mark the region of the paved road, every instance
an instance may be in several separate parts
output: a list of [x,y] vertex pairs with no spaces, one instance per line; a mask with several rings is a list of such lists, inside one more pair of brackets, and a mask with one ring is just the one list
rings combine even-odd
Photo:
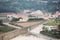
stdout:
[[45,35],[41,34],[35,34],[31,33],[30,35],[36,36],[36,37],[45,39],[50,40],[60,40],[60,39],[56,39]]
[[30,31],[31,35],[33,35],[37,37],[44,38],[50,40],[60,40],[60,39],[56,39],[42,34],[39,32],[42,31],[43,23],[47,22],[45,21],[43,22],[35,28]]
[[44,35],[39,32],[42,30],[43,25],[41,24],[39,25],[37,25],[39,26],[30,31],[31,35],[33,35],[40,38],[44,38],[50,40],[60,40],[60,39],[57,39]]

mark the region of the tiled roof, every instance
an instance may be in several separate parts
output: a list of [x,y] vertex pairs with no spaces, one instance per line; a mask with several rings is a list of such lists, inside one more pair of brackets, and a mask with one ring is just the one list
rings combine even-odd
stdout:
[[57,11],[55,15],[58,16],[60,15],[60,12]]

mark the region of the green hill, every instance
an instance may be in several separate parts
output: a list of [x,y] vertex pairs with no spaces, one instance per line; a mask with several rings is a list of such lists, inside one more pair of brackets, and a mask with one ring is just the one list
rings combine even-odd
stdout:
[[55,11],[60,10],[59,8],[59,4],[60,4],[59,0],[57,0],[58,2],[57,3],[55,2],[54,4],[52,0],[47,0],[43,1],[39,0],[0,0],[0,12],[19,12],[25,9],[29,9],[40,10],[44,10],[50,12],[57,12]]

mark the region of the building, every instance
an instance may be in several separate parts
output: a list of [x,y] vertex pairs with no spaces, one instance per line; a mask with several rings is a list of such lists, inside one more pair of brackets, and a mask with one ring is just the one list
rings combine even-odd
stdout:
[[32,10],[29,10],[27,9],[23,11],[23,13],[27,13],[28,14],[32,12]]
[[36,11],[32,11],[34,12],[30,13],[31,16],[37,18],[43,18],[44,15],[42,11],[38,10]]
[[3,22],[8,22],[12,20],[14,18],[12,17],[19,18],[21,19],[17,22],[24,21],[28,21],[28,15],[26,14],[20,13],[14,14],[16,13],[0,13],[0,20],[3,20]]
[[60,12],[58,10],[55,15],[57,18],[60,14]]
[[3,20],[3,22],[8,22],[7,15],[7,13],[0,13],[0,20]]
[[48,20],[54,18],[54,16],[50,13],[45,13],[39,10],[35,11],[33,11],[30,15],[36,18],[42,18],[46,20]]
[[60,12],[58,11],[54,14],[55,18],[55,19],[59,19],[60,21]]
[[28,15],[26,14],[18,13],[16,14],[8,14],[7,16],[10,21],[14,18],[12,17],[19,18],[20,18],[19,21],[16,22],[24,22],[28,21]]
[[48,31],[57,30],[59,28],[56,26],[52,26],[44,25],[43,27]]

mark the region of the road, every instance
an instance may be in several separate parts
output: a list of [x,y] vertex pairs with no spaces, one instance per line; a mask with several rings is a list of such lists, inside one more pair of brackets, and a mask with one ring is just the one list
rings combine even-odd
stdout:
[[60,39],[56,39],[42,34],[39,32],[42,31],[43,23],[39,25],[37,25],[39,26],[35,28],[30,31],[31,34],[29,35],[33,35],[40,38],[44,38],[50,40],[60,40]]
[[[44,21],[42,22],[34,28],[28,31],[29,35],[32,35],[36,37],[45,39],[50,40],[60,40],[60,39],[56,39],[42,34],[39,32],[42,31],[43,23],[46,21]],[[5,24],[11,26],[9,27],[13,27],[16,28],[21,29],[21,28],[13,25],[7,24],[9,23],[3,23]],[[32,25],[32,27],[33,27],[33,26]]]

